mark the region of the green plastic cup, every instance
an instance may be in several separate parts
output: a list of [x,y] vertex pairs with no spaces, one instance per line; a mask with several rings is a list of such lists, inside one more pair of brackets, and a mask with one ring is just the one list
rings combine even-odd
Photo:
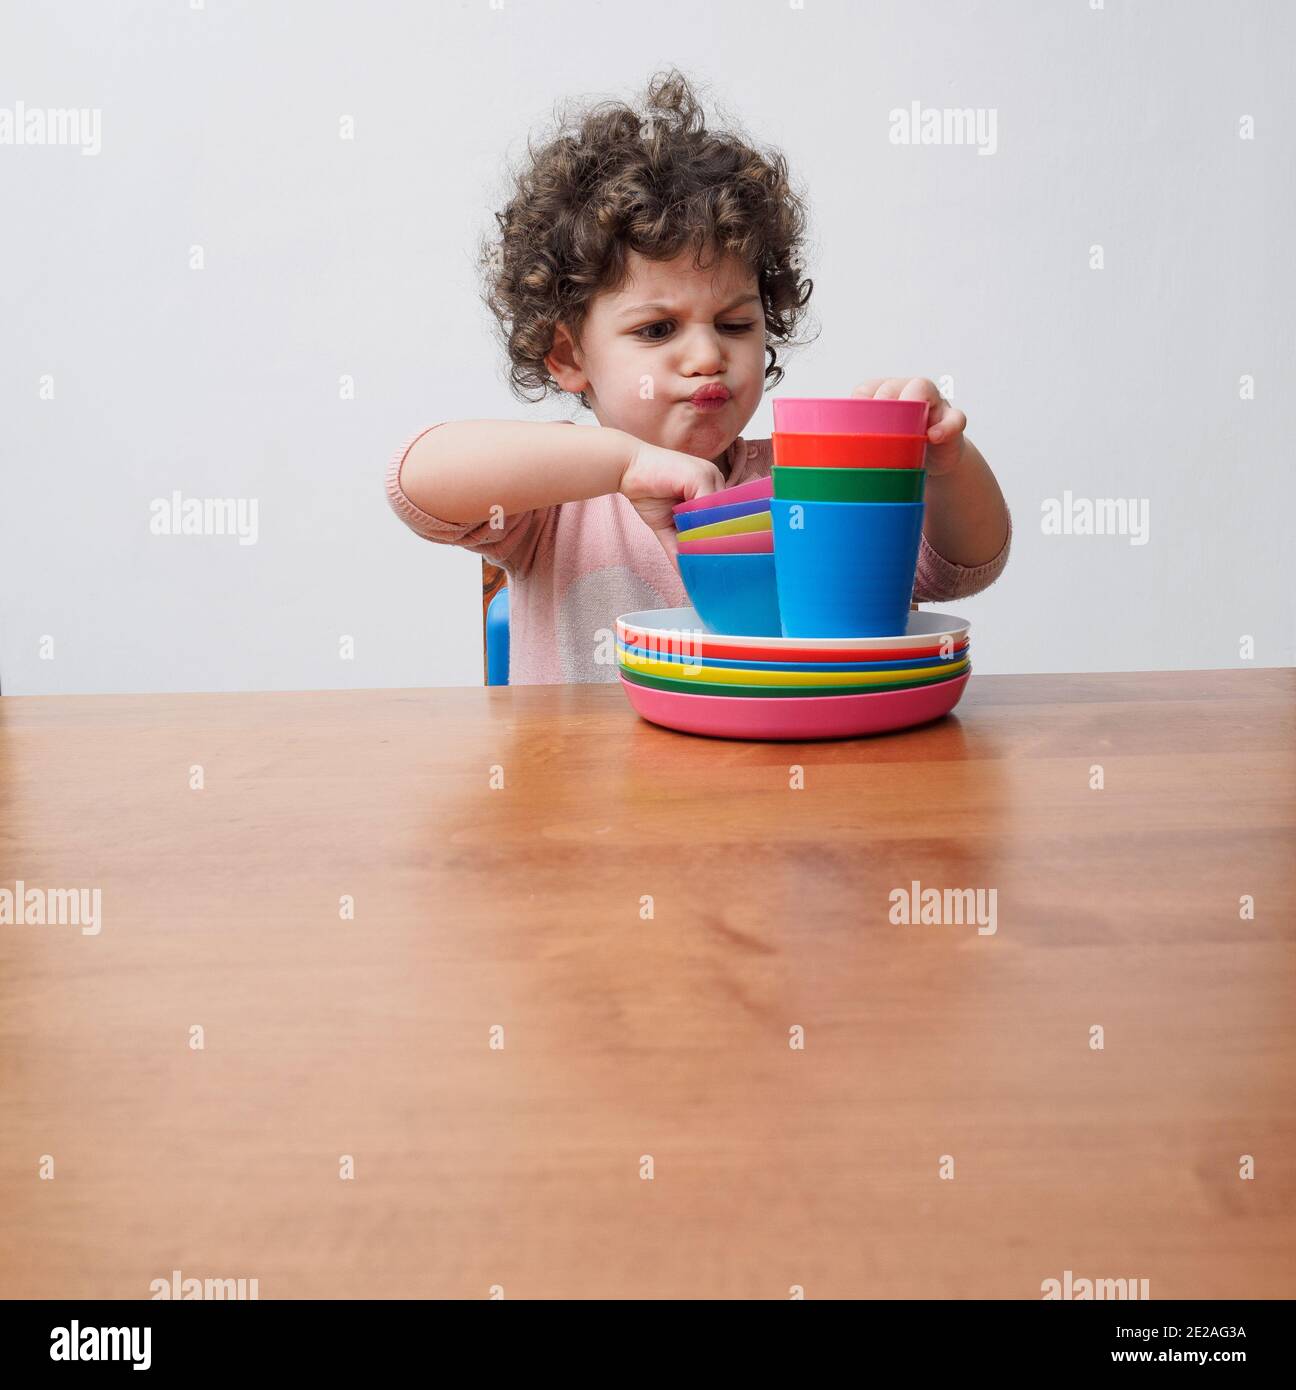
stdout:
[[776,465],[771,468],[775,498],[794,501],[859,502],[918,502],[923,501],[926,469],[823,468],[785,467]]

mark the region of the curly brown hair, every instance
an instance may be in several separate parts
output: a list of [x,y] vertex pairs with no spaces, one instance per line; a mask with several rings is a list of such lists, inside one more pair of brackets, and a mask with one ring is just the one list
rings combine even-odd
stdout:
[[528,136],[528,158],[511,177],[512,195],[503,211],[494,213],[500,236],[484,238],[479,246],[485,279],[484,301],[496,319],[510,363],[509,382],[514,395],[523,401],[540,401],[551,391],[561,394],[545,364],[559,321],[566,324],[577,344],[593,297],[625,284],[629,251],[666,262],[691,247],[697,268],[708,249],[738,257],[756,273],[765,316],[768,388],[783,380],[774,345],[801,346],[793,339],[814,285],[801,277],[808,217],[805,201],[791,189],[785,159],[776,151],[761,152],[735,131],[707,131],[703,111],[688,80],[673,68],[651,78],[644,115],[619,101],[601,102],[572,118],[562,117],[555,132],[537,149]]

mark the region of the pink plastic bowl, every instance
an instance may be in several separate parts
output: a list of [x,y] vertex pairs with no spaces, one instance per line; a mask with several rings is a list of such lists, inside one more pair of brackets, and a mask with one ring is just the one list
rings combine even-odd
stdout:
[[[700,555],[758,553],[773,553],[773,530],[768,531],[721,536],[695,541],[688,541],[681,538],[678,542],[678,552],[683,555]],[[680,537],[688,535],[685,531]]]
[[921,435],[926,434],[930,405],[924,401],[878,400],[868,398],[781,398],[772,401],[775,432],[792,434],[864,434]]
[[772,498],[773,494],[772,478],[767,476],[749,481],[749,482],[677,504],[672,509],[674,514],[762,499]]

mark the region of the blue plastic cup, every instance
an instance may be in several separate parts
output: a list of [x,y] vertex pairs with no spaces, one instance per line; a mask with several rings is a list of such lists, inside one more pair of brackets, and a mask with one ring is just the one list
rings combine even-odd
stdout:
[[762,636],[781,636],[781,624],[773,553],[757,554],[678,555],[680,574],[691,602],[707,631],[714,634]]
[[824,502],[770,500],[777,590],[783,637],[864,637],[901,635],[906,633],[922,530],[924,503]]

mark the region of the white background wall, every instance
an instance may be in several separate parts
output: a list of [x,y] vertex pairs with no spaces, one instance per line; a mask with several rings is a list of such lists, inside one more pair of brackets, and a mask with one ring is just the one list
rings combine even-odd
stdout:
[[[386,507],[381,472],[401,437],[442,417],[561,418],[512,401],[476,288],[474,241],[501,202],[504,166],[563,96],[637,97],[652,71],[675,63],[758,140],[781,147],[811,201],[817,342],[790,360],[782,394],[841,395],[869,374],[946,375],[1012,507],[1017,535],[1008,572],[986,594],[949,606],[973,619],[980,673],[1288,665],[1295,657],[1292,426],[1296,7],[1282,1],[1092,0],[888,0],[881,2],[522,0],[296,0],[292,2],[54,0],[0,10],[0,106],[101,108],[101,151],[0,145],[0,683],[5,694],[409,686],[481,683],[479,558],[416,539]],[[259,499],[259,541],[150,535],[149,502],[173,492]],[[1148,498],[1150,539],[1042,535],[1041,503],[1070,489],[1075,496]],[[890,111],[911,104],[996,109],[998,149],[892,145]],[[770,433],[768,399],[744,433]],[[338,659],[342,633],[354,635],[355,660]],[[342,375],[355,378],[355,400],[338,399]],[[1255,637],[1254,662],[1240,659],[1242,635]]]

